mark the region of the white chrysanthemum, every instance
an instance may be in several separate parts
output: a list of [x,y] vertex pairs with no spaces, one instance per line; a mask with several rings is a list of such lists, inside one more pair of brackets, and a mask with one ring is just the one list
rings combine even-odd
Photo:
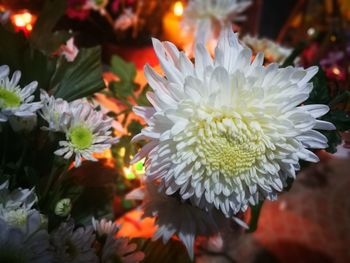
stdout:
[[37,210],[31,209],[37,200],[37,198],[34,193],[34,189],[31,190],[19,188],[9,192],[8,187],[9,183],[7,181],[0,186],[0,218],[10,225],[15,226],[24,230],[25,230],[29,216]]
[[37,87],[38,83],[34,81],[22,88],[18,85],[21,75],[21,71],[15,71],[10,80],[9,75],[10,71],[8,65],[0,66],[0,122],[6,122],[10,116],[25,117],[30,117],[34,116],[36,111],[42,107],[41,102],[33,102],[34,98],[33,94]]
[[229,28],[222,32],[214,61],[203,45],[197,45],[195,65],[171,43],[154,40],[154,47],[166,77],[159,76],[147,64],[145,74],[154,92],[149,92],[147,96],[153,107],[136,107],[135,112],[144,118],[148,125],[134,140],[146,139],[150,140],[134,158],[135,162],[147,156],[145,164],[146,176],[154,180],[160,179],[165,183],[167,195],[178,193],[184,199],[191,199],[193,203],[208,210],[213,206],[221,210],[226,216],[231,216],[241,210],[246,210],[248,203],[255,205],[259,199],[275,199],[278,192],[282,191],[288,177],[295,178],[295,171],[299,169],[299,159],[316,163],[319,159],[309,148],[321,149],[327,147],[327,139],[316,129],[331,130],[335,128],[333,124],[316,119],[328,112],[329,108],[325,105],[300,105],[308,98],[313,86],[309,81],[317,71],[317,66],[306,69],[289,67],[279,69],[277,64],[271,64],[267,67],[262,66],[264,55],[260,52],[251,62],[252,54],[251,50],[240,45],[236,36]]
[[276,62],[282,64],[288,56],[292,53],[292,49],[287,48],[280,45],[275,42],[270,40],[266,38],[261,38],[253,37],[249,35],[247,35],[242,38],[243,43],[252,48],[253,52],[256,53],[260,52],[264,52],[264,56],[271,62]]
[[61,262],[70,263],[93,263],[98,262],[98,258],[93,247],[95,239],[95,235],[93,233],[93,227],[88,227],[84,228],[84,227],[75,228],[74,224],[71,221],[66,223],[62,223],[51,235],[51,243],[53,247],[54,251],[54,262],[61,263]]
[[53,96],[49,96],[46,91],[42,90],[40,96],[43,106],[40,112],[39,112],[43,119],[48,123],[48,127],[42,127],[43,130],[47,130],[55,132],[59,132],[60,131],[64,132],[70,121],[71,113],[70,108],[68,102],[60,98],[54,98]]
[[82,158],[93,161],[98,161],[91,155],[94,153],[100,153],[109,148],[119,140],[111,136],[112,119],[97,111],[87,102],[83,100],[77,100],[69,104],[70,110],[70,120],[68,125],[64,127],[66,135],[66,140],[59,142],[60,149],[54,152],[57,155],[62,156],[67,159],[71,158],[75,153],[75,165],[76,167],[80,166]]
[[7,180],[6,182],[0,185],[0,262],[51,262],[51,257],[49,249],[48,234],[44,226],[43,219],[39,212],[32,208],[37,200],[37,198],[33,190],[23,189],[19,188],[12,191],[8,190],[9,184]]
[[33,212],[35,213],[30,214],[26,222],[25,231],[22,229],[9,224],[0,218],[0,262],[20,262],[43,263],[52,262],[52,254],[49,243],[49,236],[46,230],[42,226],[41,217],[38,211]]
[[[194,241],[197,236],[210,236],[218,233],[226,225],[227,221],[225,217],[215,209],[210,212],[207,212],[199,208],[194,206],[188,201],[182,200],[180,196],[169,196],[165,194],[162,187],[157,186],[150,182],[147,182],[144,187],[136,189],[127,195],[127,199],[134,199],[143,200],[144,217],[157,217],[155,222],[158,228],[153,237],[153,240],[162,239],[166,244],[173,235],[177,235],[185,246],[191,258],[194,256]],[[237,223],[247,228],[247,225],[237,218],[233,218]]]
[[235,0],[191,0],[188,5],[185,11],[184,16],[184,21],[185,27],[189,27],[193,31],[195,32],[195,38],[198,43],[205,43],[211,38],[215,37],[222,27],[227,25],[231,25],[231,22],[234,21],[244,20],[245,16],[239,15],[248,8],[251,4],[251,0],[241,0],[243,1]]

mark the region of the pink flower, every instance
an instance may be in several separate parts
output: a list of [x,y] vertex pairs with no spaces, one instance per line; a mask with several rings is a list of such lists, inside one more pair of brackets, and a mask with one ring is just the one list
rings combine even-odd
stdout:
[[83,20],[87,18],[89,15],[89,10],[84,8],[87,2],[87,0],[68,0],[68,6],[66,12],[67,16],[73,19]]

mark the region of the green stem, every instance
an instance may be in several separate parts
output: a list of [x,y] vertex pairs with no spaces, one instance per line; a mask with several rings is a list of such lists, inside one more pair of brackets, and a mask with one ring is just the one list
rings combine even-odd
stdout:
[[249,229],[246,231],[249,233],[251,233],[255,232],[257,228],[260,215],[261,209],[263,205],[264,201],[260,201],[259,204],[256,205],[251,207],[251,218],[249,224]]
[[43,193],[43,197],[41,198],[45,199],[54,180],[56,172],[57,172],[57,167],[54,167],[51,171],[47,182],[45,188],[44,192]]
[[68,169],[71,163],[71,159],[68,159],[61,173],[58,177],[55,183],[54,188],[55,191],[60,188],[60,186],[62,182],[65,178],[68,172]]
[[17,182],[17,179],[21,172],[23,165],[25,157],[27,153],[29,146],[28,148],[28,143],[25,141],[23,144],[22,152],[20,157],[16,164],[16,168],[14,173],[12,177],[10,178],[11,184],[9,184],[13,187],[16,186]]

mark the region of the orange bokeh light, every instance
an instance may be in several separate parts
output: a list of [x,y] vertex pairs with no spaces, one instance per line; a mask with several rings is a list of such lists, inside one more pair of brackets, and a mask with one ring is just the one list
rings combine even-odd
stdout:
[[33,30],[33,26],[35,22],[36,18],[36,16],[31,14],[27,10],[16,13],[15,13],[11,16],[11,20],[16,29],[16,31],[22,30],[27,35]]
[[181,1],[177,1],[174,5],[174,6],[173,10],[175,15],[180,17],[181,16],[183,15],[184,9],[183,5]]

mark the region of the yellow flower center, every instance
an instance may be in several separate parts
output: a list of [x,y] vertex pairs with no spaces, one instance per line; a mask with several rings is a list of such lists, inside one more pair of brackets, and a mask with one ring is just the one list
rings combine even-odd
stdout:
[[216,120],[211,123],[206,123],[199,129],[200,139],[196,150],[198,155],[202,157],[202,162],[204,161],[207,169],[209,173],[218,171],[225,176],[237,176],[249,170],[256,161],[262,157],[265,153],[266,148],[261,139],[263,134],[256,122],[249,124],[247,124],[240,119],[234,118],[225,118]]
[[14,108],[19,106],[21,102],[21,98],[15,93],[8,90],[2,87],[0,87],[0,108]]
[[74,127],[70,130],[69,135],[70,140],[74,147],[81,150],[89,148],[92,144],[93,140],[93,135],[91,131],[87,128],[83,126],[78,126]]

